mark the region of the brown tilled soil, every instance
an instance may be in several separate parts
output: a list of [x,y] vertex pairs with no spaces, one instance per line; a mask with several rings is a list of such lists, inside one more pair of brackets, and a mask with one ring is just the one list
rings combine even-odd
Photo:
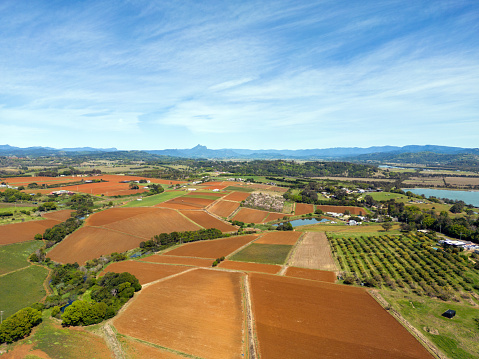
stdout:
[[247,272],[254,272],[274,274],[278,273],[281,269],[281,266],[265,264],[255,263],[251,263],[232,261],[226,260],[222,262],[217,266],[221,268],[237,270]]
[[71,218],[71,214],[73,211],[74,210],[67,209],[65,210],[63,210],[46,213],[42,216],[45,218],[55,220],[62,222],[66,221],[67,219]]
[[221,217],[225,217],[225,218],[232,214],[239,206],[238,202],[227,201],[219,200],[208,209],[210,212]]
[[332,283],[336,283],[336,276],[335,272],[329,271],[325,271],[313,269],[300,268],[294,267],[288,267],[286,271],[285,276],[306,279],[321,281]]
[[101,273],[102,276],[108,272],[120,273],[127,272],[131,273],[139,280],[141,285],[182,272],[190,268],[173,265],[150,263],[143,262],[128,260],[130,261],[117,262],[110,265]]
[[189,193],[186,195],[194,197],[195,196],[210,196],[220,198],[226,195],[226,193],[210,192],[205,192],[193,191]]
[[168,255],[196,257],[216,259],[221,257],[226,256],[252,241],[258,236],[255,235],[246,235],[242,236],[234,236],[226,238],[188,243],[180,247],[167,252]]
[[282,213],[269,213],[268,217],[264,220],[264,222],[268,222],[277,220],[282,219],[286,216],[286,217],[290,217],[291,215],[286,214]]
[[214,199],[210,199],[200,198],[192,196],[182,196],[165,202],[162,204],[173,204],[191,206],[199,208],[203,208],[207,206],[215,201]]
[[246,223],[263,223],[268,215],[270,213],[265,211],[247,208],[242,207],[239,211],[233,218],[233,220],[235,220]]
[[334,262],[328,240],[324,232],[306,232],[302,240],[297,246],[289,263],[291,266],[330,271],[335,271],[337,268]]
[[228,223],[226,223],[212,216],[206,212],[202,210],[182,210],[181,213],[193,221],[206,229],[214,228],[218,229],[223,232],[236,232],[237,228]]
[[300,203],[296,203],[295,206],[295,215],[301,215],[305,214],[314,213],[314,205],[310,204]]
[[295,245],[298,240],[302,234],[302,232],[284,231],[276,231],[267,233],[258,239],[255,243],[270,244],[276,244]]
[[240,192],[232,192],[223,198],[224,200],[228,200],[233,201],[240,202],[247,199],[250,195],[250,193]]
[[85,222],[85,225],[90,226],[102,226],[106,225],[133,217],[139,215],[150,213],[152,209],[147,207],[138,207],[134,208],[113,208],[102,211],[89,216]]
[[142,261],[147,262],[171,264],[190,266],[205,267],[211,267],[214,260],[212,259],[199,258],[180,256],[171,256],[166,254],[164,255],[154,255],[141,259]]
[[3,225],[0,226],[0,245],[10,244],[15,243],[23,242],[33,240],[36,234],[43,234],[46,229],[51,227],[62,222],[56,220],[50,219],[45,220],[40,220],[18,223]]
[[197,269],[152,285],[143,289],[138,297],[128,306],[126,310],[113,320],[113,324],[120,333],[158,345],[202,358],[243,358],[243,322],[241,284],[242,274],[229,272]]
[[346,358],[365,359],[376,358],[399,359],[433,359],[430,353],[403,327],[366,292],[360,288],[348,287],[329,283],[261,274],[250,273],[251,295],[259,345],[259,350],[261,358],[318,358]]
[[121,338],[120,340],[122,348],[126,354],[127,358],[150,359],[185,359],[185,357],[181,355],[156,347],[145,344],[131,339],[125,338]]

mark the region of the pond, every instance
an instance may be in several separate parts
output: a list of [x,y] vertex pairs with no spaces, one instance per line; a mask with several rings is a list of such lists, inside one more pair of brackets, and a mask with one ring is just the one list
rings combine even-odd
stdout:
[[437,198],[445,198],[453,200],[462,200],[467,204],[471,204],[475,206],[475,207],[479,207],[479,191],[467,191],[445,190],[439,189],[417,188],[403,188],[403,191],[407,192],[408,191],[418,195],[425,195],[426,198],[433,196]]
[[321,219],[322,218],[303,218],[305,219],[300,219],[289,221],[289,223],[291,223],[294,229],[294,227],[296,227],[306,225],[316,224],[321,223],[325,223],[331,221],[325,218]]

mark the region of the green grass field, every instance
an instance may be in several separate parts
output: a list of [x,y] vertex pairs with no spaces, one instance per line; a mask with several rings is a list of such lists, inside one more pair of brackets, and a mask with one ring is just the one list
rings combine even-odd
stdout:
[[166,191],[159,194],[146,197],[143,197],[141,201],[135,200],[131,201],[122,207],[144,207],[153,206],[164,202],[168,200],[182,196],[187,193],[183,191]]
[[358,198],[360,199],[364,199],[364,197],[368,195],[372,197],[375,201],[383,201],[387,200],[394,199],[398,202],[406,201],[408,200],[407,196],[395,193],[383,192],[369,192],[371,193],[366,193],[362,195]]
[[387,234],[392,235],[396,235],[401,233],[399,230],[399,224],[394,224],[392,229],[387,232],[378,224],[374,224],[355,226],[349,226],[342,224],[314,224],[312,225],[307,225],[298,227],[294,230],[305,232],[324,232],[331,233],[335,236],[343,236],[352,237],[366,235],[374,236]]
[[0,246],[0,275],[16,270],[20,268],[26,267],[30,265],[27,260],[30,255],[45,244],[41,241],[30,241],[26,242],[13,244],[2,246]]
[[246,187],[229,186],[224,189],[228,191],[246,192],[253,192],[254,190],[254,189]]
[[0,301],[0,310],[4,311],[3,317],[4,319],[19,310],[41,300],[46,294],[43,286],[43,282],[47,276],[48,270],[45,268],[32,265],[27,268],[11,273],[5,275],[0,277],[0,286],[1,290]]
[[[479,318],[479,309],[468,304],[449,302],[444,302],[440,300],[417,296],[413,294],[407,294],[385,290],[381,290],[382,296],[389,302],[393,309],[397,311],[415,327],[419,330],[450,358],[455,359],[470,359],[479,357],[479,327],[474,318]],[[451,319],[445,318],[440,315],[448,309],[452,309],[456,311],[456,316]]]
[[253,262],[257,263],[274,264],[282,264],[286,261],[287,257],[293,246],[289,245],[281,245],[263,244],[253,243],[236,254],[235,254],[229,259],[234,261]]

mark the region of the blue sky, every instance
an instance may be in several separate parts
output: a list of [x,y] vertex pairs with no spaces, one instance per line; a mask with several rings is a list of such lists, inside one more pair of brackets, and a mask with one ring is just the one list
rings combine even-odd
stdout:
[[139,149],[190,148],[198,144],[214,148],[291,149],[421,144],[479,147],[479,4],[478,0],[424,1],[207,1],[31,1],[0,1],[0,144],[24,147],[30,146],[77,147],[83,146]]

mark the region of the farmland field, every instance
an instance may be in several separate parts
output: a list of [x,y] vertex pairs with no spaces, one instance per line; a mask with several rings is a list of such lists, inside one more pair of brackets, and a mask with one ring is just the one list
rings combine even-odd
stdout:
[[298,240],[302,234],[302,232],[284,231],[276,231],[270,232],[265,234],[255,241],[255,243],[270,244],[278,244],[295,245]]
[[277,221],[275,220],[283,219],[285,217],[289,217],[292,215],[288,215],[283,213],[269,213],[269,214],[264,221],[264,222]]
[[206,212],[202,210],[180,210],[180,213],[184,215],[190,219],[194,222],[205,228],[205,229],[214,228],[218,229],[223,232],[236,232],[237,228],[230,224],[222,221],[212,216]]
[[165,192],[151,196],[147,196],[143,197],[141,201],[135,200],[129,202],[122,207],[140,207],[153,206],[178,197],[185,195],[184,191],[165,191]]
[[49,219],[56,220],[62,222],[66,221],[67,219],[71,218],[71,214],[73,211],[74,210],[67,209],[66,210],[62,210],[51,212],[50,212],[43,214],[43,217]]
[[233,218],[233,220],[240,221],[246,223],[263,223],[267,216],[268,216],[269,212],[254,209],[246,208],[242,207],[236,214]]
[[226,260],[219,263],[218,267],[222,268],[242,271],[247,272],[256,272],[274,274],[278,273],[281,269],[281,266],[275,265],[256,263],[236,262],[234,261]]
[[314,269],[319,269],[329,271],[337,270],[335,263],[333,259],[328,241],[324,233],[312,232],[307,232],[297,247],[289,263],[292,266]]
[[252,273],[250,274],[251,294],[256,325],[260,356],[264,358],[365,358],[386,358],[390,359],[403,358],[432,359],[432,355],[404,328],[361,288],[347,287],[329,283]]
[[[210,199],[200,198],[192,196],[184,196],[180,198],[175,198],[163,203],[157,206],[174,205],[187,206],[192,208],[190,209],[196,209],[203,208],[209,205],[215,201],[215,199]],[[177,209],[189,209],[187,208],[177,207],[179,208]],[[173,206],[169,208],[176,208]]]
[[35,234],[42,234],[47,228],[51,228],[55,225],[60,223],[60,221],[47,219],[45,220],[37,220],[12,224],[0,225],[0,245],[16,243],[30,241],[34,238]]
[[244,235],[242,236],[233,236],[228,238],[224,238],[212,240],[194,242],[185,244],[179,247],[167,252],[168,255],[207,258],[215,259],[223,256],[227,256],[241,247],[258,237],[255,235]]
[[240,192],[233,192],[222,198],[225,200],[235,201],[240,202],[247,199],[250,195],[250,193]]
[[27,260],[30,255],[38,249],[44,245],[42,241],[28,241],[30,242],[25,242],[1,246],[0,247],[0,275],[22,268],[29,266],[30,264]]
[[295,215],[301,215],[305,214],[314,213],[314,205],[310,204],[300,203],[296,203],[295,208]]
[[253,192],[254,190],[254,189],[246,187],[232,186],[228,186],[224,189],[228,191],[245,192]]
[[182,265],[187,266],[208,267],[212,267],[213,260],[209,259],[193,257],[180,256],[176,256],[165,254],[167,255],[154,255],[141,259],[141,261],[148,262],[166,264]]
[[243,342],[243,324],[244,318],[242,313],[241,274],[237,273],[197,269],[178,276],[150,286],[142,290],[140,295],[128,306],[126,310],[112,321],[119,333],[167,348],[172,348],[179,352],[203,358],[242,358],[244,353]]
[[231,256],[230,260],[234,261],[249,262],[261,263],[268,264],[284,264],[285,261],[292,248],[292,245],[284,245],[262,244],[253,243],[232,256]]
[[321,205],[318,205],[315,207],[320,209],[324,212],[328,212],[343,213],[347,210],[349,210],[351,215],[366,215],[367,211],[363,208],[362,207],[342,206]]
[[332,283],[336,283],[336,276],[335,272],[329,271],[325,271],[312,269],[293,267],[288,267],[286,271],[285,276],[306,279],[321,281]]
[[219,200],[208,209],[210,212],[218,216],[226,218],[232,214],[239,206],[239,203],[230,201]]

